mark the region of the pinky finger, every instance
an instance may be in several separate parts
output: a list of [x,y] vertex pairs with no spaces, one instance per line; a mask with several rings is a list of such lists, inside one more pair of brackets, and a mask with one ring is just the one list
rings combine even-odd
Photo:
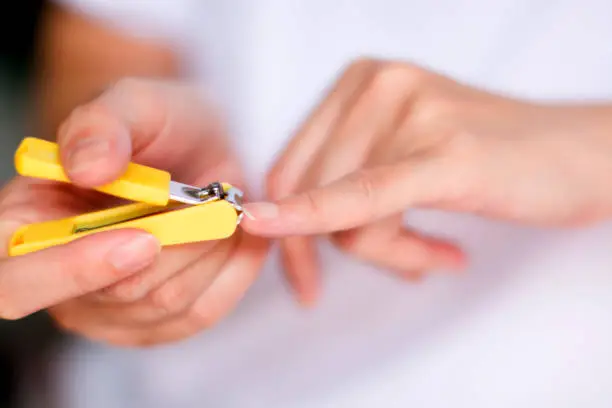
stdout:
[[282,239],[280,244],[282,261],[286,277],[289,284],[295,293],[299,302],[304,306],[310,306],[314,304],[318,298],[320,287],[320,270],[318,262],[318,255],[313,237],[291,237]]

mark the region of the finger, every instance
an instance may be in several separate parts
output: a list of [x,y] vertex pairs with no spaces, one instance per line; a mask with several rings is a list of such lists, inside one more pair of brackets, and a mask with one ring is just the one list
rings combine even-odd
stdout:
[[344,251],[361,260],[394,272],[411,280],[422,273],[417,271],[428,271],[442,269],[459,270],[465,266],[465,258],[463,252],[455,245],[446,241],[431,237],[427,237],[405,229],[401,223],[401,216],[394,216],[360,228],[332,234],[332,242]]
[[208,253],[202,254],[179,271],[173,270],[173,276],[158,287],[148,293],[146,297],[131,303],[117,302],[112,303],[95,301],[85,298],[80,299],[78,307],[74,305],[58,306],[54,312],[64,328],[71,331],[91,331],[94,326],[99,327],[118,326],[127,327],[156,325],[182,315],[212,283],[223,268],[235,245],[235,240],[226,240],[213,247]]
[[[341,76],[332,89],[287,146],[269,175],[267,188],[270,196],[277,199],[296,191],[299,185],[303,185],[309,169],[321,148],[343,119],[344,114],[349,111],[375,73],[379,64],[375,61],[363,60],[350,66]],[[281,241],[281,253],[287,278],[302,305],[313,305],[318,295],[319,272],[317,262],[317,254],[311,239],[297,237]]]
[[78,191],[79,195],[75,194],[77,190],[68,184],[57,183],[52,181],[17,176],[2,190],[7,193],[0,198],[0,223],[17,223],[21,225],[73,216],[80,213],[90,211],[106,204],[101,194],[94,191]]
[[[390,92],[390,85],[377,79],[377,64],[363,63],[354,67],[338,84],[338,88],[321,107],[278,163],[277,168],[296,177],[302,174],[301,186],[316,186],[335,179],[359,167],[365,160],[371,144],[375,137],[389,132],[403,105],[403,93],[397,91],[397,83],[393,84],[395,88]],[[312,238],[294,237],[285,239],[281,242],[281,251],[285,271],[289,281],[301,303],[306,306],[314,305],[320,286],[320,276],[317,260],[317,255]],[[290,192],[285,188],[277,193],[277,199],[280,192],[286,194]],[[334,124],[328,122],[334,114]],[[364,127],[364,117],[370,118]],[[341,98],[350,94],[350,100]],[[324,109],[331,109],[334,113],[328,113]],[[342,105],[336,105],[340,101]],[[318,149],[316,155],[314,149]]]
[[275,237],[330,233],[355,228],[400,212],[412,207],[433,206],[442,201],[444,197],[454,195],[459,188],[465,188],[456,182],[450,166],[434,159],[418,165],[407,163],[379,167],[353,173],[325,186],[283,199],[275,203],[256,203],[246,204],[245,208],[251,216],[242,225],[245,230],[256,235]]
[[211,241],[177,246],[165,248],[160,255],[157,262],[146,269],[92,295],[92,301],[96,301],[119,303],[124,306],[126,302],[133,302],[144,298],[152,291],[157,289],[178,274],[187,267],[210,252],[216,252],[215,247],[220,243],[217,241]]
[[3,259],[0,263],[0,316],[7,319],[17,319],[63,301],[95,291],[112,284],[150,265],[155,259],[159,251],[159,244],[155,238],[149,234],[134,229],[95,234],[65,245],[39,251],[31,254]]
[[[98,298],[119,301],[134,301],[140,299],[146,295],[153,289],[162,285],[165,281],[212,249],[223,241],[210,241],[170,247],[166,248],[161,255],[157,263],[150,268],[119,283],[99,294]],[[242,173],[233,160],[226,160],[218,167],[208,169],[201,175],[195,179],[195,185],[203,185],[213,179],[227,181],[236,185],[242,181]],[[244,190],[245,195],[248,195],[248,191]],[[232,238],[229,242],[235,242]]]
[[[378,69],[370,69],[366,75],[362,75],[362,81],[358,90],[353,95],[353,102],[345,106],[345,110],[337,120],[336,128],[329,128],[325,141],[319,147],[318,155],[303,177],[302,186],[312,187],[329,183],[362,166],[366,160],[375,140],[379,143],[384,143],[382,139],[386,134],[390,133],[407,105],[407,98],[402,90],[402,78],[397,75],[378,75]],[[287,275],[302,304],[312,305],[316,299],[320,278],[316,264],[316,254],[312,238],[293,237],[281,247]],[[286,160],[293,160],[304,152],[299,151],[293,157],[289,155]],[[288,168],[287,162],[281,164]]]
[[[313,164],[303,177],[302,183],[306,186],[317,186],[331,182],[358,168],[366,161],[374,139],[381,143],[380,137],[390,132],[398,118],[404,111],[406,98],[403,92],[398,92],[398,81],[394,77],[387,75],[379,77],[372,74],[364,85],[349,112],[339,119],[337,128],[327,135],[327,139],[321,146],[317,157]],[[320,283],[320,275],[316,259],[317,255],[312,239],[302,237],[284,238],[281,248],[286,274],[290,283],[302,304],[311,306],[317,300]],[[363,118],[371,118],[365,122]],[[289,160],[294,158],[289,156]]]
[[195,327],[201,326],[208,327],[213,325],[228,314],[244,296],[259,274],[267,257],[270,245],[268,240],[241,232],[240,241],[232,255],[208,290],[201,294],[191,309],[191,317]]
[[118,305],[113,309],[109,309],[107,324],[142,324],[170,318],[179,315],[187,310],[203,292],[207,289],[222,270],[232,252],[235,245],[235,240],[227,240],[215,245],[208,253],[203,254],[181,270],[177,272],[160,286],[152,291],[144,298],[133,304],[125,306]]
[[[84,187],[95,187],[113,181],[123,173],[131,159],[146,165],[150,164],[163,169],[182,168],[184,173],[177,176],[187,179],[201,173],[202,168],[215,166],[225,155],[219,153],[227,147],[216,135],[223,133],[218,119],[205,109],[204,104],[196,93],[181,85],[169,85],[161,82],[141,80],[122,80],[95,100],[74,110],[70,117],[63,123],[58,132],[61,159],[68,175],[75,184]],[[203,136],[210,136],[206,143],[202,143]]]
[[120,177],[126,170],[132,155],[132,143],[130,135],[130,130],[122,120],[113,111],[96,102],[77,108],[59,130],[57,138],[60,149],[60,156],[64,169],[75,185],[83,187],[97,187]]
[[[211,250],[217,251],[216,246],[225,241],[210,241],[169,247],[165,248],[157,262],[149,268],[118,283],[93,296],[102,301],[129,302],[139,300],[171,278],[179,272]],[[239,183],[242,179],[242,174],[238,166],[233,161],[229,160],[214,168],[207,169],[204,174],[195,179],[195,185],[202,185],[213,179]],[[233,238],[227,241],[234,242]]]
[[348,111],[355,102],[361,91],[368,83],[369,79],[373,77],[379,65],[377,61],[363,60],[350,66],[337,82],[322,102],[306,121],[299,131],[288,144],[270,172],[268,183],[268,192],[272,198],[278,199],[293,192],[315,158],[317,152],[337,126],[342,117],[343,113]]
[[289,284],[293,290],[299,302],[304,306],[312,306],[318,300],[320,289],[320,267],[314,239],[307,237],[291,237],[282,239],[280,244],[283,267]]
[[361,93],[335,129],[328,136],[327,140],[321,148],[317,158],[305,177],[307,186],[318,186],[327,184],[351,172],[364,166],[372,151],[380,146],[384,146],[389,138],[395,134],[396,128],[404,119],[410,107],[410,77],[406,75],[403,67],[396,67],[392,66],[379,71],[371,77]]
[[185,314],[166,322],[142,327],[128,327],[109,325],[98,325],[90,327],[83,333],[86,337],[116,345],[132,347],[136,346],[141,347],[172,342],[187,338],[213,325],[230,312],[243,296],[256,278],[266,258],[269,246],[268,241],[245,234],[242,238],[231,258],[206,292],[202,294]]

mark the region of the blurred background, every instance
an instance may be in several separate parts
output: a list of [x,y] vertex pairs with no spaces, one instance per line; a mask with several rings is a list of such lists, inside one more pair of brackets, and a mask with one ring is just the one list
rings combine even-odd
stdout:
[[[0,180],[4,185],[13,175],[13,166],[12,155],[19,141],[27,135],[31,85],[31,63],[36,50],[37,31],[38,21],[47,3],[42,0],[23,0],[13,2],[0,13],[2,20],[0,42]],[[36,398],[36,387],[44,383],[43,379],[38,377],[43,371],[44,355],[58,338],[50,322],[45,314],[38,314],[16,322],[0,321],[0,407],[15,407],[23,405],[17,399],[18,390],[23,386],[26,377],[29,397]]]

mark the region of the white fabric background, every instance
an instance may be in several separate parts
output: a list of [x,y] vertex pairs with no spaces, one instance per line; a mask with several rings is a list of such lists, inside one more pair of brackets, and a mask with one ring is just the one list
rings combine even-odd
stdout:
[[[409,219],[412,224],[464,243],[472,258],[472,268],[463,276],[436,276],[417,286],[403,284],[372,268],[359,265],[324,245],[325,291],[321,305],[311,312],[298,309],[285,289],[276,260],[273,256],[263,275],[236,312],[216,328],[182,344],[137,352],[117,350],[79,341],[65,350],[55,366],[62,407],[233,407],[509,407],[608,407],[612,405],[612,224],[580,231],[541,231],[449,214],[414,212]],[[185,50],[185,65],[202,88],[212,89],[226,105],[237,147],[246,163],[250,185],[257,191],[274,155],[335,76],[340,67],[361,54],[411,60],[488,89],[527,98],[612,99],[612,3],[607,0],[530,0],[332,1],[314,0],[144,1],[61,0],[134,35],[169,37]]]

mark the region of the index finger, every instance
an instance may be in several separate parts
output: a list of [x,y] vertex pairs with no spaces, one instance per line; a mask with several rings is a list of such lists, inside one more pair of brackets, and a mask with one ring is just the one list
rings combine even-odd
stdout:
[[416,206],[432,203],[438,196],[446,183],[440,179],[441,174],[435,175],[439,170],[434,167],[424,167],[417,169],[408,164],[389,165],[351,174],[325,186],[309,190],[303,193],[285,198],[273,203],[257,203],[245,204],[245,210],[250,216],[244,218],[242,227],[252,234],[271,237],[325,234],[356,228]]

